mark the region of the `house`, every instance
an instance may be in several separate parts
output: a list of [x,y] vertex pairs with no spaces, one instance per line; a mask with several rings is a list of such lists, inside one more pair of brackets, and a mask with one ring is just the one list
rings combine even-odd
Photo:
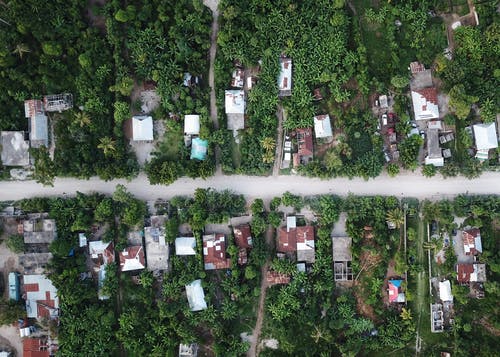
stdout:
[[196,138],[192,140],[191,152],[190,159],[196,159],[201,161],[205,160],[208,150],[208,141],[200,138]]
[[31,99],[29,100],[25,100],[24,103],[25,114],[25,118],[31,118],[35,116],[40,114],[44,114],[45,112],[43,105],[43,103],[41,100]]
[[286,284],[287,284],[291,281],[290,275],[282,273],[277,272],[272,270],[268,270],[267,272],[266,270],[266,280],[269,285]]
[[132,141],[154,141],[153,132],[153,120],[151,116],[132,116]]
[[313,151],[312,128],[304,128],[302,129],[296,129],[296,135],[298,148],[298,152],[293,154],[294,167],[298,167],[300,165],[304,165],[312,161],[313,157]]
[[453,296],[451,290],[451,285],[449,280],[445,280],[441,282],[439,282],[439,294],[440,300],[446,303],[447,302],[453,302]]
[[38,338],[23,338],[23,357],[48,357],[52,354],[49,352],[50,347],[46,339]]
[[153,271],[164,271],[168,270],[169,260],[169,247],[165,240],[165,223],[168,217],[164,216],[153,216],[149,219],[151,220],[151,225],[147,227],[144,227],[144,232],[146,256],[148,270]]
[[199,311],[203,310],[207,308],[207,304],[205,300],[205,295],[201,284],[201,280],[198,279],[185,286],[186,290],[186,294],[191,311]]
[[198,344],[194,343],[188,345],[186,344],[180,344],[179,347],[179,357],[197,357],[199,347]]
[[45,111],[50,112],[61,112],[65,110],[71,109],[73,106],[73,98],[72,94],[66,93],[61,94],[49,95],[44,96],[43,101]]
[[25,296],[26,296],[26,309],[28,318],[48,318],[52,319],[58,317],[59,301],[56,289],[50,280],[45,275],[24,275],[23,279]]
[[99,268],[100,266],[112,263],[115,259],[114,245],[113,242],[94,241],[90,241],[88,244],[89,250],[89,254],[95,265]]
[[31,147],[37,148],[43,145],[48,147],[48,119],[45,113],[42,101],[40,100],[31,99],[24,101],[25,117],[29,119],[28,124],[30,139]]
[[[52,258],[52,253],[48,252],[31,252],[24,254],[19,254],[18,257],[19,261],[19,265],[23,267],[25,274],[42,274],[47,266],[49,262]],[[38,249],[40,245],[37,245],[37,249]]]
[[19,273],[15,272],[10,272],[8,276],[9,290],[9,300],[18,301],[19,301],[20,297],[20,290]]
[[235,131],[244,129],[245,97],[244,90],[225,90],[225,110],[227,118],[227,129]]
[[332,249],[333,253],[334,273],[334,281],[351,281],[353,278],[352,265],[351,267],[352,257],[351,247],[352,245],[352,238],[348,237],[332,237]]
[[120,269],[122,272],[131,271],[141,270],[145,268],[145,259],[144,250],[142,246],[129,246],[119,253]]
[[239,249],[238,256],[238,264],[243,265],[247,263],[248,259],[248,254],[247,250],[252,248],[252,239],[250,226],[247,224],[243,224],[238,226],[234,227],[233,232],[235,240],[236,245]]
[[435,87],[431,87],[427,88],[417,89],[411,91],[412,100],[415,120],[424,120],[439,119],[439,110],[438,105],[437,92]]
[[187,135],[198,136],[200,131],[200,115],[185,115],[184,122],[184,134]]
[[282,57],[280,59],[280,73],[278,79],[279,96],[282,97],[287,96],[291,96],[292,82],[292,61],[290,58]]
[[406,299],[405,294],[403,290],[403,280],[398,279],[388,280],[388,293],[389,303],[402,303],[406,302]]
[[238,88],[242,88],[244,85],[244,72],[241,68],[237,68],[233,71],[232,76],[231,83],[231,87]]
[[299,262],[313,263],[315,259],[314,227],[310,226],[296,226],[296,216],[289,216],[287,219],[287,227],[281,227],[278,232],[278,251],[284,253],[292,253],[296,252],[296,257]]
[[93,241],[88,243],[89,250],[89,254],[94,264],[93,268],[94,272],[97,276],[98,284],[98,297],[101,301],[109,298],[109,296],[103,294],[102,290],[106,276],[106,268],[107,264],[112,264],[115,260],[115,255],[114,246],[113,242]]
[[323,114],[325,115],[318,115],[314,117],[314,130],[316,138],[332,138],[333,136],[331,124],[329,115],[327,114]]
[[230,259],[226,257],[226,242],[224,234],[217,234],[203,235],[203,246],[204,264],[205,270],[228,269],[230,268],[231,263]]
[[23,221],[22,225],[19,225],[18,230],[24,237],[24,244],[49,244],[55,240],[56,236],[56,224],[54,219],[35,218],[31,218]]
[[495,122],[484,124],[477,124],[473,125],[473,128],[476,146],[477,152],[475,157],[481,160],[485,160],[488,159],[488,153],[490,149],[494,149],[498,147],[498,141]]
[[479,283],[486,282],[486,264],[474,263],[472,264],[457,264],[456,267],[457,276],[457,280],[459,284],[467,284],[477,282]]
[[431,304],[431,332],[436,333],[445,331],[444,330],[444,322],[445,324],[444,317],[443,308],[442,304]]
[[465,254],[474,256],[482,253],[482,244],[480,232],[479,228],[472,228],[464,231],[462,233],[463,246]]
[[444,166],[444,160],[441,148],[439,144],[439,133],[438,129],[433,129],[429,128],[427,131],[427,154],[425,158],[425,165],[433,165],[437,167],[441,167]]
[[196,253],[196,239],[193,237],[178,237],[175,241],[175,247],[176,255],[181,256],[191,255],[195,255]]
[[2,131],[0,143],[1,147],[1,161],[4,166],[28,166],[30,162],[29,161],[29,142],[25,140],[25,136],[23,131]]

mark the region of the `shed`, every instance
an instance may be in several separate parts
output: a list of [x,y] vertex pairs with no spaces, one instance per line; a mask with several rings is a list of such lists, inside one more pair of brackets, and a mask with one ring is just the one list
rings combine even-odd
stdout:
[[199,135],[200,129],[200,117],[199,115],[195,115],[191,114],[193,115],[185,115],[184,122],[184,131],[185,135]]
[[48,147],[48,117],[44,114],[36,114],[30,118],[29,123],[30,123],[29,127],[30,141],[32,147],[39,147],[43,145]]
[[87,246],[87,239],[85,233],[79,233],[78,238],[79,236],[79,247],[81,248]]
[[244,91],[242,90],[225,90],[225,110],[227,117],[227,128],[230,130],[240,130],[244,129],[245,98]]
[[193,237],[178,237],[175,241],[175,247],[176,255],[180,256],[191,255],[195,255],[196,253],[196,239]]
[[290,96],[292,87],[292,59],[283,57],[280,60],[280,68],[281,68],[278,80],[279,96]]
[[207,308],[207,304],[205,300],[205,295],[201,284],[201,280],[198,279],[185,286],[186,290],[186,294],[191,311],[199,311],[203,310]]
[[133,116],[132,119],[132,139],[135,141],[154,141],[153,132],[153,120],[151,116]]
[[20,291],[19,274],[16,272],[10,272],[8,277],[9,285],[9,298],[10,300],[19,301],[20,297]]
[[323,114],[325,115],[318,115],[314,117],[314,129],[316,138],[328,138],[333,136],[331,124],[329,115],[327,114]]

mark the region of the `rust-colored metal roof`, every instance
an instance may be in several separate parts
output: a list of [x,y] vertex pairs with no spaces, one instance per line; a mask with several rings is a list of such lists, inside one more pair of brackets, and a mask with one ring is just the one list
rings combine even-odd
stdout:
[[252,239],[250,226],[248,224],[245,224],[237,226],[233,229],[234,236],[237,247],[250,249],[252,248]]

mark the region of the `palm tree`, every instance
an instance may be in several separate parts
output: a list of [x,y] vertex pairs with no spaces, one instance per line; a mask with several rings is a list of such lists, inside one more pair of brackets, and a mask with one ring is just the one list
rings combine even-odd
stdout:
[[400,227],[404,222],[404,215],[403,211],[399,208],[397,207],[392,210],[388,211],[386,217],[387,222],[392,222],[398,230]]
[[100,143],[97,147],[102,150],[103,150],[105,156],[107,156],[114,153],[116,151],[115,142],[112,138],[105,136],[107,137],[103,137],[100,139]]
[[427,250],[431,250],[435,251],[437,248],[437,243],[433,240],[429,242],[423,242],[423,248]]
[[23,54],[31,52],[31,51],[27,45],[23,43],[19,43],[21,44],[17,44],[15,48],[12,52],[14,54],[18,54],[21,60],[23,58]]
[[89,115],[85,112],[83,111],[79,111],[81,112],[77,112],[74,114],[74,118],[75,122],[79,124],[79,126],[83,128],[85,126],[87,126],[91,124],[91,120]]
[[267,151],[269,152],[264,153],[262,157],[262,161],[265,163],[272,163],[274,160],[274,154],[275,153]]
[[412,320],[411,310],[403,307],[400,316],[402,319],[403,320]]
[[274,138],[269,137],[265,137],[265,138],[261,140],[261,144],[264,149],[269,152],[269,151],[273,151],[275,149],[276,145]]

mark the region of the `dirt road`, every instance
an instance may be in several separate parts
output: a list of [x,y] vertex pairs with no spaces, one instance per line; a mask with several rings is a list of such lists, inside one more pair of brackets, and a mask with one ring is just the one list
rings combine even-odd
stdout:
[[500,194],[500,173],[486,172],[479,179],[471,180],[460,177],[444,179],[438,176],[431,178],[427,178],[415,173],[402,174],[392,179],[385,174],[368,181],[358,178],[350,180],[346,178],[339,178],[327,180],[297,176],[262,177],[237,175],[230,176],[216,175],[205,180],[199,179],[181,178],[170,186],[150,185],[146,176],[142,174],[129,182],[122,180],[103,181],[96,177],[86,180],[74,178],[57,178],[54,183],[54,187],[45,187],[33,181],[6,181],[0,182],[0,200],[15,200],[29,197],[42,196],[56,196],[73,195],[78,191],[83,193],[98,192],[109,194],[113,193],[117,184],[124,184],[129,191],[141,199],[150,200],[161,198],[167,199],[177,195],[192,195],[197,187],[203,188],[228,189],[246,195],[249,199],[260,198],[267,200],[280,195],[287,191],[303,195],[326,194],[336,194],[344,197],[350,193],[357,195],[388,195],[414,197],[420,199],[426,198],[436,200],[445,197],[452,197],[460,193],[479,194]]
[[[204,5],[208,7],[212,12],[213,19],[211,31],[211,44],[209,52],[210,65],[209,66],[209,85],[211,89],[210,96],[210,116],[216,130],[219,129],[218,115],[217,111],[215,86],[214,67],[215,60],[217,48],[217,38],[219,27],[218,19],[219,15],[218,4],[218,0],[203,0]],[[216,174],[222,174],[220,163],[220,150],[217,146],[215,150],[216,168]]]

